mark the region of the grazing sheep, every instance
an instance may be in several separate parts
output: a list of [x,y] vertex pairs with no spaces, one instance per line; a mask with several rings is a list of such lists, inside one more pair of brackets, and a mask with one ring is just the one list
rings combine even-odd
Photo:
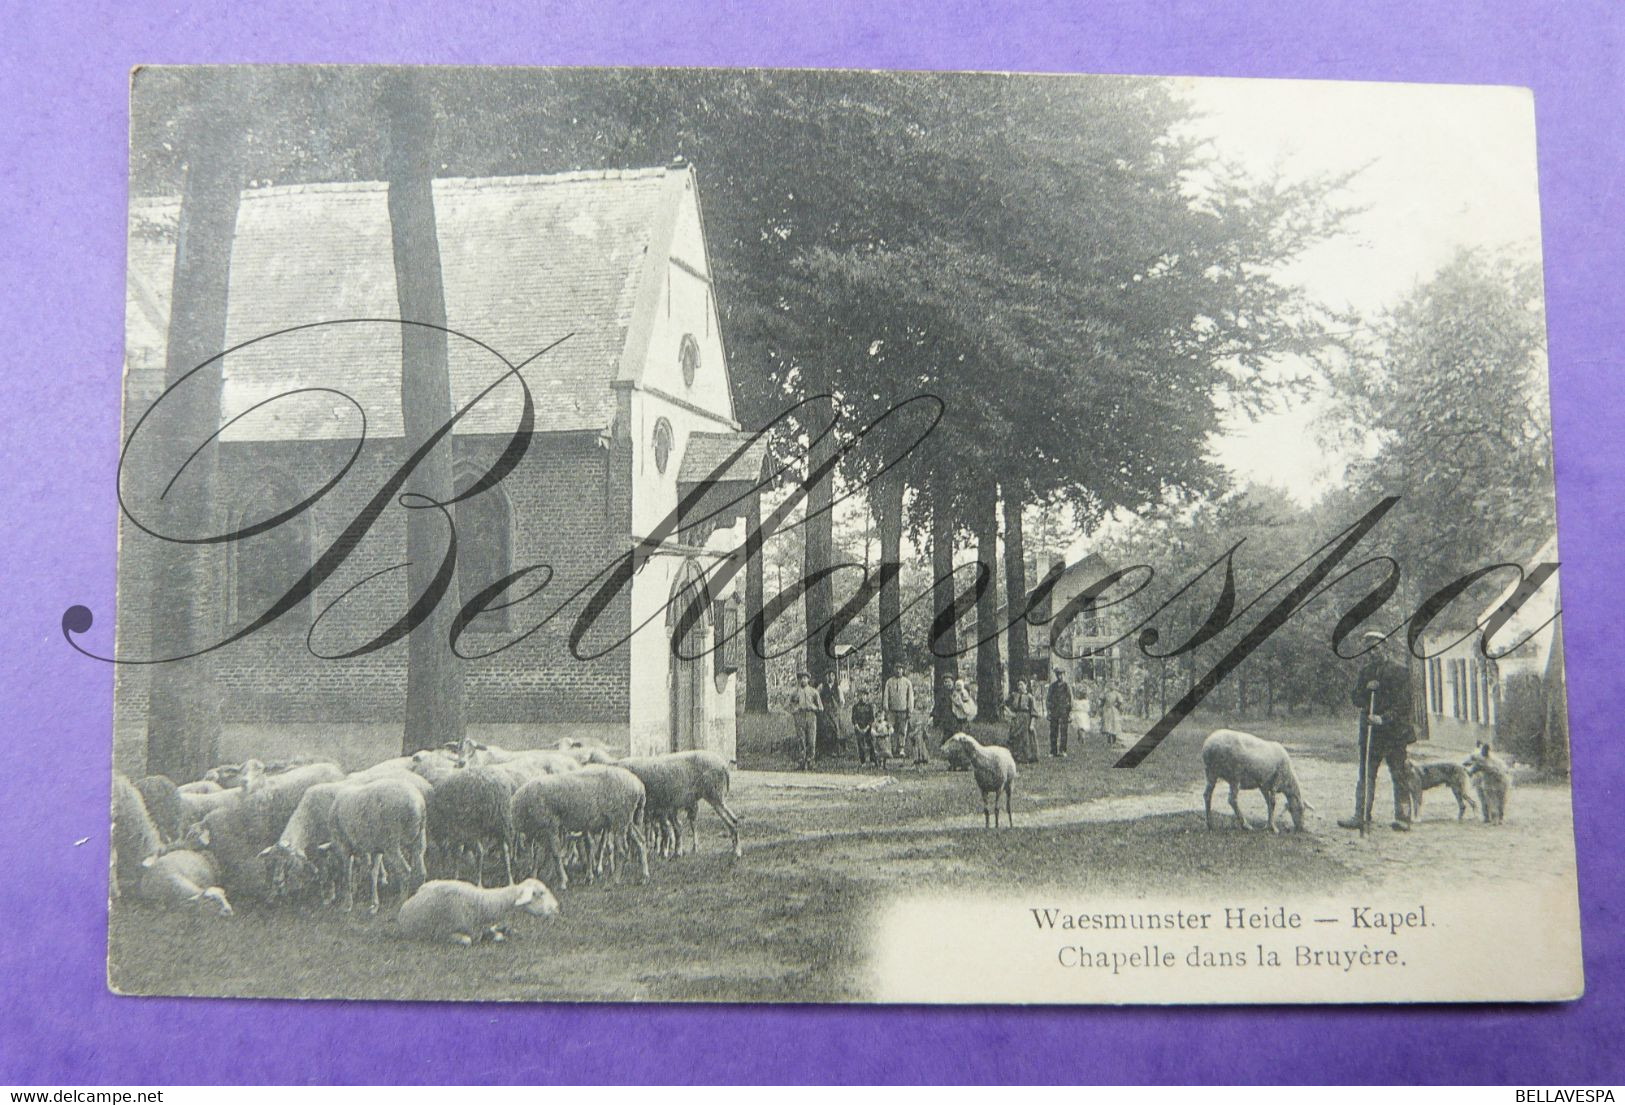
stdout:
[[306,791],[316,784],[341,781],[345,775],[335,763],[317,763],[303,766],[263,779],[252,794],[242,795],[235,802],[208,813],[199,824],[193,826],[186,835],[186,846],[195,850],[209,849],[219,866],[223,886],[235,898],[267,898],[272,888],[266,862],[260,858],[265,848],[276,843]]
[[1250,827],[1239,809],[1238,789],[1259,789],[1265,798],[1268,813],[1267,826],[1272,832],[1280,831],[1275,819],[1275,800],[1278,792],[1283,795],[1297,831],[1303,832],[1305,804],[1288,752],[1282,745],[1237,730],[1219,729],[1211,733],[1204,741],[1201,752],[1207,779],[1204,801],[1208,828],[1213,828],[1211,805],[1213,792],[1219,779],[1229,782],[1229,799],[1238,827],[1246,830]]
[[177,789],[182,794],[203,794],[216,793],[224,789],[217,781],[202,779],[179,785]]
[[209,907],[219,916],[232,916],[234,912],[223,889],[218,885],[218,871],[214,862],[207,854],[188,850],[175,850],[143,860],[144,870],[138,892],[141,899],[165,905],[194,904]]
[[[1013,827],[1013,813],[1011,807],[1014,781],[1017,777],[1017,768],[1013,757],[1008,749],[1001,746],[983,746],[967,733],[956,733],[943,742],[942,749],[951,757],[958,756],[967,760],[982,796],[984,811],[984,827],[999,827],[998,809],[1000,794],[1004,796],[1006,827]],[[988,809],[991,797],[991,817]]]
[[143,874],[142,862],[161,851],[163,842],[138,790],[123,774],[114,773],[112,787],[111,814],[112,823],[111,844],[113,879],[110,885],[110,893],[136,892]]
[[324,847],[332,842],[331,812],[340,790],[355,784],[353,775],[342,782],[317,783],[306,790],[275,843],[259,853],[269,863],[272,897],[287,893],[291,884],[298,884],[310,873],[316,876],[324,905],[336,900],[338,880],[338,856]]
[[483,886],[485,861],[488,854],[501,853],[506,883],[513,882],[512,858],[513,834],[510,812],[511,799],[522,781],[512,773],[492,767],[470,767],[454,770],[436,782],[428,798],[427,814],[429,838],[442,855],[449,858],[453,878],[458,874],[464,850],[471,850],[476,856],[475,881]]
[[400,907],[399,922],[403,935],[409,938],[439,943],[448,941],[467,947],[486,939],[497,941],[505,940],[506,930],[500,919],[518,909],[533,916],[555,917],[560,909],[556,898],[541,880],[532,878],[518,884],[486,889],[456,880],[438,880],[425,883]]
[[181,796],[174,782],[165,775],[149,775],[134,783],[141,796],[149,814],[165,843],[177,841],[181,836],[187,824]]
[[400,860],[404,893],[415,876],[419,885],[427,880],[424,857],[426,846],[426,805],[422,792],[398,776],[341,787],[335,797],[330,815],[334,847],[346,872],[345,912],[354,906],[354,857],[366,860],[371,873],[371,914],[379,911],[379,878],[385,875],[389,858]]
[[672,855],[681,851],[681,829],[677,818],[679,813],[687,813],[692,851],[697,851],[696,817],[698,805],[703,800],[715,810],[730,832],[735,857],[742,855],[738,818],[725,802],[732,781],[726,760],[710,751],[695,750],[650,757],[629,758],[618,762],[620,766],[636,775],[646,790],[645,825],[653,824],[661,828],[660,851],[665,852],[667,829],[671,834]]
[[647,850],[642,829],[646,799],[645,787],[636,774],[620,766],[592,765],[570,773],[548,776],[528,782],[513,795],[511,821],[516,837],[525,841],[530,849],[543,848],[545,868],[555,873],[560,890],[569,888],[565,862],[566,840],[571,833],[584,833],[589,841],[588,877],[590,882],[608,848],[611,874],[615,873],[614,840],[628,837],[644,880],[648,878]]

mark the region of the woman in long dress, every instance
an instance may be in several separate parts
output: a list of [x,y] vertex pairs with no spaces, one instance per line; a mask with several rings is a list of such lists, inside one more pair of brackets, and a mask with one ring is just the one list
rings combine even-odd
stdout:
[[1102,694],[1101,703],[1101,727],[1109,747],[1114,747],[1121,744],[1120,734],[1122,697],[1115,687],[1108,686]]
[[1008,698],[1007,705],[1010,714],[1008,744],[1013,758],[1022,763],[1033,763],[1039,760],[1035,720],[1037,708],[1037,699],[1029,690],[1025,680],[1019,680]]

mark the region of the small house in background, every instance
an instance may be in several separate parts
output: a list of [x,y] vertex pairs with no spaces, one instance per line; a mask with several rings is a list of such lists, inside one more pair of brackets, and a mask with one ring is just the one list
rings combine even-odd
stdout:
[[[454,427],[455,479],[466,489],[491,469],[522,419],[523,391],[504,374],[517,363],[533,397],[534,436],[517,468],[454,507],[462,600],[518,570],[535,568],[507,597],[534,596],[480,613],[463,635],[469,732],[521,748],[583,737],[635,755],[701,747],[735,757],[735,678],[741,660],[737,580],[713,590],[708,571],[743,543],[745,507],[762,465],[763,445],[746,446],[734,406],[694,169],[678,166],[433,182],[447,318],[453,408],[476,402]],[[336,541],[353,543],[343,567],[295,610],[208,657],[206,676],[223,709],[222,756],[315,754],[363,764],[399,751],[407,669],[406,642],[363,655],[324,659],[376,636],[407,608],[405,511],[392,505],[360,539],[345,530],[403,462],[401,333],[386,185],[362,182],[258,188],[243,193],[231,260],[227,347],[307,323],[330,323],[235,349],[224,358],[218,449],[220,515],[237,525],[321,497],[262,535],[230,545],[213,562],[214,585],[196,607],[209,639],[220,640],[268,610]],[[160,198],[132,202],[126,425],[145,412],[162,389],[178,202]],[[679,530],[663,539],[578,643],[569,639],[578,614],[609,566],[651,535],[682,497],[717,471],[721,477]],[[120,562],[119,646],[135,656],[149,653],[152,541],[124,520]],[[146,736],[147,668],[120,667],[116,754],[123,770],[140,774]],[[690,596],[701,600],[701,617],[682,619]],[[218,427],[182,427],[201,442]]]
[[[1475,616],[1433,626],[1420,642],[1428,659],[1421,661],[1423,706],[1429,739],[1438,743],[1440,750],[1465,751],[1481,740],[1492,744],[1505,755],[1565,775],[1569,764],[1564,670],[1557,575],[1552,575],[1491,640],[1488,657],[1480,647],[1481,631],[1477,629],[1512,596],[1516,585],[1509,586]],[[1525,568],[1557,560],[1555,536],[1530,557]]]
[[[1054,669],[1060,666],[1074,684],[1101,683],[1118,675],[1119,647],[1113,643],[1119,634],[1109,610],[1102,612],[1081,601],[1079,596],[1114,570],[1099,555],[1091,553],[1070,565],[1060,558],[1053,559],[1045,578],[1058,572],[1058,579],[1028,618],[1029,670],[1025,673],[1011,673],[1011,681],[1022,677],[1041,683],[1048,682]],[[1006,634],[1000,641],[1008,667],[1008,642]],[[1006,608],[999,608],[1000,621],[1007,620]],[[1035,589],[1043,580],[1029,580]]]

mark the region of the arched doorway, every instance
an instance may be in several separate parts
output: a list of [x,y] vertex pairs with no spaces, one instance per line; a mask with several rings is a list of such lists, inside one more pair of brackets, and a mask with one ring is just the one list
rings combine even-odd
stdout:
[[[669,751],[681,751],[706,747],[707,734],[705,699],[706,681],[710,667],[707,651],[711,614],[711,599],[705,574],[693,558],[685,560],[675,579],[665,615],[669,644],[669,694],[670,698]],[[676,635],[683,613],[697,602],[703,615],[692,620],[679,642]]]

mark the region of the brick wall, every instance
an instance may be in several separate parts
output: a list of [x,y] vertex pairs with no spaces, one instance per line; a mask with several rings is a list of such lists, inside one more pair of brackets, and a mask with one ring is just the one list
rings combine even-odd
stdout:
[[[312,644],[328,654],[354,649],[395,620],[407,607],[405,571],[387,572],[341,600],[345,590],[405,559],[405,510],[392,503],[305,609],[210,655],[205,674],[220,690],[227,724],[398,723],[404,703],[407,651],[404,639],[374,653],[347,659],[321,659],[306,647],[305,635],[317,613],[338,600],[321,618]],[[630,527],[629,480],[612,469],[630,463],[626,452],[605,450],[594,434],[536,436],[521,464],[498,485],[510,503],[511,568],[548,563],[555,573],[544,591],[509,611],[507,631],[470,630],[462,639],[464,652],[485,652],[533,627],[625,549]],[[567,639],[585,595],[548,624],[495,656],[465,662],[470,724],[589,725],[597,732],[627,722],[629,672],[625,647],[596,660],[579,661],[569,654]],[[243,581],[251,572],[271,578],[259,592],[278,593],[334,542],[400,463],[401,442],[369,440],[354,468],[309,513],[308,534],[300,562],[289,563],[287,536],[273,533],[244,540],[222,558],[218,620],[230,618],[227,575],[235,570],[239,592],[255,590]],[[341,467],[354,442],[228,442],[222,449],[221,472],[227,511],[240,510],[251,488],[300,497],[312,494]],[[146,652],[151,540],[125,521],[120,558],[119,641],[133,655]],[[115,723],[122,762],[129,763],[145,729],[147,669],[123,668],[119,673]],[[485,470],[507,439],[476,437],[457,440],[458,472]],[[584,648],[593,652],[626,632],[629,616],[625,594],[600,619]],[[540,580],[540,570],[520,583],[521,590]],[[459,533],[464,548],[480,535]]]

